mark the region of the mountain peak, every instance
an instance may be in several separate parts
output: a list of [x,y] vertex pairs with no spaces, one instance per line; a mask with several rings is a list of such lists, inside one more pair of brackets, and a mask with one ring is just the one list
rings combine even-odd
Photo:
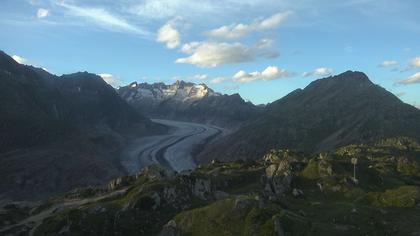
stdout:
[[305,89],[306,91],[311,90],[323,91],[328,89],[341,90],[357,89],[369,87],[375,85],[369,79],[365,73],[357,71],[350,71],[350,70],[340,74],[316,80],[310,83]]
[[358,71],[353,71],[349,70],[347,71],[342,73],[333,77],[333,78],[338,79],[343,79],[357,81],[362,82],[366,82],[372,84],[373,84],[369,79],[367,75],[365,73]]
[[117,91],[123,99],[136,108],[151,117],[199,122],[216,124],[220,126],[237,126],[246,120],[256,116],[260,112],[260,108],[253,105],[252,103],[244,101],[239,94],[228,95],[215,92],[204,83],[199,84],[178,80],[172,84],[156,83],[150,84],[133,82],[126,86],[120,87]]
[[185,86],[191,86],[195,85],[194,83],[183,81],[185,80],[178,80],[172,85],[178,86],[176,87],[183,88]]
[[358,71],[356,71],[348,70],[336,76],[350,76],[357,77],[368,78],[366,74],[364,72]]
[[222,158],[234,158],[238,156],[249,157],[249,153],[257,153],[274,148],[290,148],[308,152],[315,152],[332,149],[351,144],[369,143],[382,138],[393,137],[409,137],[420,141],[419,126],[420,112],[409,105],[405,104],[394,95],[383,88],[371,82],[365,74],[361,72],[348,71],[341,74],[314,81],[303,90],[297,90],[267,106],[267,111],[256,120],[227,138],[213,150],[223,150],[223,153],[215,153]]
[[120,88],[119,92],[122,97],[129,100],[145,99],[149,100],[150,99],[155,102],[159,103],[168,99],[177,100],[190,103],[201,99],[207,96],[219,96],[220,94],[216,93],[204,84],[197,84],[180,80],[178,80],[174,83],[169,85],[162,83],[156,83],[152,84],[144,83],[138,84],[136,81],[127,86]]

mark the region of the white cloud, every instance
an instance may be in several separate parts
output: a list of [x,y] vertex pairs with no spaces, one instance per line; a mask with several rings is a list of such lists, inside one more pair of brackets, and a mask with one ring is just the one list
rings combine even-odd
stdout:
[[278,54],[268,48],[261,48],[257,45],[249,47],[240,43],[210,42],[212,41],[201,41],[199,42],[193,42],[184,44],[181,50],[182,53],[191,55],[189,57],[179,58],[174,62],[179,63],[185,63],[195,65],[199,67],[216,67],[220,65],[229,64],[233,64],[251,61],[259,57],[272,58],[277,56]]
[[261,49],[267,49],[272,47],[273,46],[273,42],[275,42],[271,39],[268,39],[264,38],[260,40],[255,46],[256,48]]
[[420,72],[419,72],[415,73],[415,74],[411,76],[406,79],[402,80],[397,83],[407,85],[409,84],[420,83]]
[[209,78],[210,77],[206,74],[198,74],[188,77],[189,80],[202,80],[200,81],[204,80],[208,80]]
[[99,74],[98,74],[105,82],[114,87],[120,86],[121,82],[118,78],[111,74],[107,73],[101,73]]
[[178,16],[188,17],[192,15],[197,16],[201,16],[217,12],[216,8],[220,5],[220,3],[211,1],[182,0],[144,0],[135,2],[129,7],[128,11],[141,17],[159,20],[160,19],[165,19],[172,18]]
[[277,67],[273,66],[269,66],[261,73],[263,80],[271,80],[288,77],[290,76],[289,72],[288,72],[284,69],[280,69]]
[[101,8],[93,8],[81,7],[69,4],[62,2],[56,4],[61,6],[68,10],[70,14],[87,19],[101,26],[106,29],[111,30],[123,32],[128,32],[137,34],[145,36],[150,35],[150,33],[136,26],[129,23],[124,19],[120,17],[113,15],[106,10]]
[[13,55],[12,58],[17,62],[20,64],[24,64],[27,60],[25,58],[15,55]]
[[333,70],[331,68],[321,67],[322,68],[318,68],[313,71],[309,72],[304,72],[302,75],[305,77],[323,77],[330,76],[332,74]]
[[49,11],[48,10],[43,8],[39,8],[37,12],[37,17],[40,18],[44,18],[48,16],[49,15]]
[[251,49],[239,43],[235,43],[231,44],[227,43],[207,42],[193,42],[183,45],[183,46],[181,51],[186,54],[190,54],[192,56],[177,59],[175,63],[186,63],[195,65],[201,67],[215,67],[224,64],[231,64],[244,62],[252,60],[256,57],[255,56]]
[[177,48],[180,44],[180,35],[177,29],[176,29],[169,23],[167,23],[160,28],[157,35],[157,39],[155,39],[159,42],[161,42],[166,44],[167,48],[172,49]]
[[276,27],[282,23],[286,18],[293,13],[290,11],[283,12],[279,13],[265,19],[261,19],[257,20],[250,24],[243,24],[241,23],[222,26],[218,28],[206,32],[206,35],[217,38],[230,39],[235,39],[240,38],[247,35],[253,31],[268,30]]
[[262,80],[266,81],[278,79],[282,78],[286,78],[290,76],[290,73],[288,72],[284,69],[280,69],[274,66],[270,66],[261,72],[257,71],[249,73],[243,70],[238,71],[232,78],[234,82],[242,83],[246,83],[258,80]]
[[383,67],[390,67],[398,64],[398,62],[394,60],[386,60],[384,61],[378,66]]
[[214,84],[218,84],[230,79],[229,77],[221,77],[223,76],[213,78],[206,74],[198,74],[194,75],[185,77],[180,76],[176,76],[171,79],[176,80],[182,80],[184,79],[188,81],[199,81],[199,83],[205,83]]
[[268,18],[263,20],[260,22],[258,22],[258,26],[257,24],[258,29],[270,29],[276,27],[281,24],[284,20],[292,14],[292,12],[291,11],[287,11],[285,12],[281,12],[274,15]]
[[228,39],[236,39],[244,36],[248,34],[249,32],[249,27],[248,25],[240,24],[232,24],[234,25],[226,26],[222,26],[219,28],[211,30],[205,33],[207,35],[211,37],[223,38]]
[[211,84],[219,84],[227,80],[229,80],[229,78],[227,77],[217,77],[212,79],[208,82]]
[[420,110],[420,105],[415,105],[416,108]]
[[420,68],[420,56],[419,56],[415,58],[410,61],[409,66],[410,69],[419,68]]

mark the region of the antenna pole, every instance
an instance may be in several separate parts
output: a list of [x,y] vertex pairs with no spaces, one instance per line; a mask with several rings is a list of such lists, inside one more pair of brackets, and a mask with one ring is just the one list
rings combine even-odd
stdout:
[[358,160],[357,158],[351,158],[351,162],[353,165],[354,166],[353,171],[353,180],[356,185],[358,182],[357,178],[356,177],[356,167]]

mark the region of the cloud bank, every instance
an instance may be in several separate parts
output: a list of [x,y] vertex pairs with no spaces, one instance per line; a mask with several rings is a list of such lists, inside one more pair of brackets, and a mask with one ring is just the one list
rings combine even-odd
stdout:
[[276,27],[280,25],[284,20],[292,14],[290,10],[285,12],[281,12],[264,19],[255,20],[252,24],[243,24],[241,23],[237,24],[225,25],[207,32],[205,34],[211,37],[217,38],[228,39],[237,39],[245,36],[249,34],[254,31],[258,31],[271,29]]
[[102,73],[98,74],[105,82],[114,87],[117,87],[121,85],[121,81],[118,78],[111,74],[107,73]]
[[105,29],[110,30],[124,32],[132,33],[144,36],[149,36],[150,34],[149,32],[142,29],[134,25],[129,23],[124,19],[118,16],[112,14],[106,10],[102,8],[98,8],[82,7],[65,3],[66,2],[58,2],[57,5],[67,9],[70,14],[77,17],[80,17],[95,23]]
[[414,75],[410,76],[406,79],[402,80],[397,83],[405,85],[411,84],[420,83],[420,72],[415,73]]
[[284,69],[279,69],[278,67],[274,66],[268,66],[266,69],[261,72],[257,71],[249,73],[243,70],[238,71],[232,78],[234,82],[241,83],[246,83],[259,80],[267,81],[279,79],[284,78],[290,77],[290,73]]
[[278,55],[267,47],[261,47],[257,45],[251,46],[247,46],[238,42],[234,43],[203,41],[197,41],[185,44],[184,44],[181,50],[182,53],[191,55],[187,57],[179,58],[174,62],[182,64],[191,64],[200,67],[210,68],[228,64],[234,64],[252,61],[259,57],[268,58],[272,58]]
[[381,67],[390,67],[398,64],[398,62],[394,60],[386,60],[384,61],[380,64],[378,65]]
[[319,67],[321,68],[316,68],[315,70],[308,72],[304,72],[302,75],[302,76],[307,77],[323,77],[330,76],[332,74],[333,70],[331,68],[323,67]]
[[157,37],[157,42],[165,43],[167,48],[172,49],[176,48],[180,45],[181,41],[180,38],[180,34],[177,29],[176,29],[169,23],[168,23],[164,25],[158,30]]
[[17,62],[20,64],[22,64],[26,63],[27,60],[24,58],[17,55],[13,55],[12,58]]

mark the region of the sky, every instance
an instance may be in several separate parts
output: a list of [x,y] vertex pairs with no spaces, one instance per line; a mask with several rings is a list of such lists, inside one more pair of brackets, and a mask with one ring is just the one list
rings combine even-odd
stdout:
[[405,102],[416,106],[420,104],[420,1],[414,0],[205,0],[2,0],[0,4],[0,48],[20,63],[33,65],[58,75],[80,71],[86,71],[98,74],[115,87],[126,85],[134,81],[151,83],[156,82],[174,83],[177,79],[206,84],[216,91],[229,94],[238,93],[245,99],[257,104],[273,102],[298,88],[303,88],[314,80],[352,70],[365,72],[373,82],[386,88]]

